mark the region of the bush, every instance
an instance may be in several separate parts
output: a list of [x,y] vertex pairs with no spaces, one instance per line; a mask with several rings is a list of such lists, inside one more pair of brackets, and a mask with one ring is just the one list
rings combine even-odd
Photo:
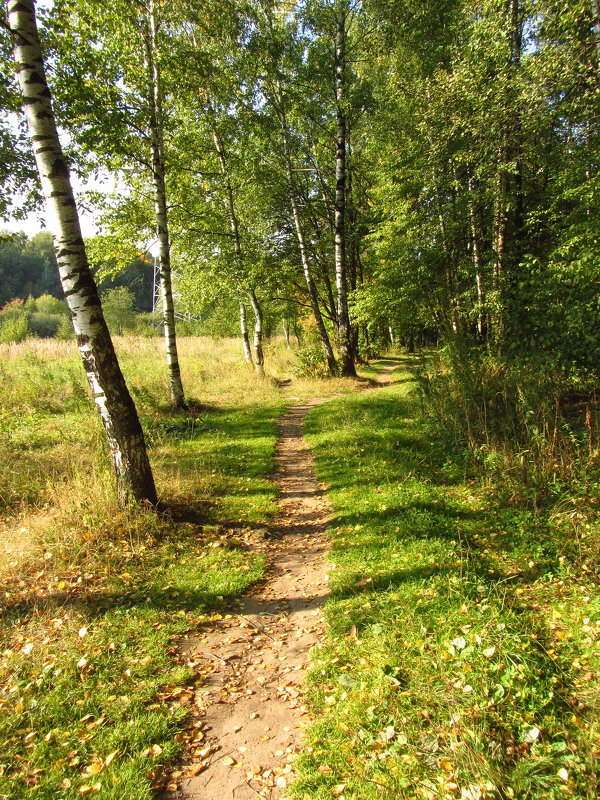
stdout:
[[126,331],[132,330],[135,326],[135,318],[134,305],[135,299],[132,291],[126,287],[119,287],[105,291],[101,298],[102,307],[105,319],[112,335],[121,335]]
[[61,300],[49,294],[44,294],[34,301],[35,307],[31,310],[44,314],[55,315],[69,317],[70,315],[69,309],[66,300]]
[[325,378],[329,377],[329,372],[327,363],[323,349],[320,344],[313,343],[302,348],[297,352],[298,363],[294,371],[298,377],[317,378]]
[[13,343],[23,341],[27,336],[29,332],[28,320],[26,315],[16,316],[9,316],[3,319],[3,315],[0,315],[0,343]]
[[50,338],[55,337],[62,321],[66,318],[63,315],[39,312],[33,312],[29,318],[29,328],[32,334],[41,338]]
[[59,325],[55,335],[57,339],[66,341],[73,339],[75,335],[71,319],[66,317],[62,317]]
[[135,315],[135,326],[132,331],[134,335],[148,338],[155,337],[159,337],[163,335],[163,331],[161,326],[155,323],[152,313],[139,313]]
[[419,378],[423,398],[438,431],[451,436],[459,446],[466,445],[472,464],[481,472],[495,478],[500,486],[516,499],[533,499],[533,506],[579,481],[595,457],[595,447],[600,435],[600,421],[594,397],[594,383],[585,383],[582,375],[559,370],[549,362],[509,360],[484,354],[475,350],[460,353],[448,346],[433,356]]

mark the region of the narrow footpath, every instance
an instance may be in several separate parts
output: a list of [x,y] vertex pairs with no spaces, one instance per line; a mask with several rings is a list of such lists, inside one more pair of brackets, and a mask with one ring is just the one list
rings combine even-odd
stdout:
[[311,648],[318,642],[323,624],[321,608],[327,594],[325,563],[328,510],[314,475],[312,457],[302,437],[303,419],[315,402],[292,407],[280,421],[280,436],[276,459],[275,481],[280,488],[280,510],[270,529],[270,564],[264,584],[239,601],[238,607],[191,644],[188,655],[199,667],[211,665],[206,680],[197,693],[196,702],[202,715],[204,737],[199,774],[182,780],[179,798],[210,800],[244,800],[250,798],[285,798],[285,791],[291,777],[293,760],[300,744],[303,720],[307,712],[302,700],[301,685],[305,675]]
[[[312,456],[303,438],[303,422],[308,410],[324,401],[318,399],[291,407],[279,422],[279,438],[274,479],[280,490],[279,512],[269,529],[269,568],[262,584],[234,604],[232,609],[198,637],[187,643],[186,656],[206,678],[194,699],[200,715],[202,744],[178,780],[178,790],[167,795],[172,800],[254,800],[258,797],[273,800],[285,800],[287,787],[293,778],[293,761],[301,745],[304,724],[310,720],[303,699],[303,686],[311,650],[320,640],[324,624],[321,608],[327,597],[326,567],[328,507],[314,473]],[[375,379],[380,386],[389,384],[394,363],[386,365]]]

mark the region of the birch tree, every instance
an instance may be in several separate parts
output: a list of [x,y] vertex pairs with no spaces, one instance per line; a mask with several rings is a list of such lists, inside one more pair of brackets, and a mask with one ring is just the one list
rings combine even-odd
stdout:
[[[174,409],[186,407],[177,348],[173,294],[167,187],[168,172],[165,136],[165,81],[162,69],[164,28],[167,9],[151,0],[115,3],[108,14],[105,5],[97,0],[79,0],[75,3],[56,1],[52,22],[55,45],[60,55],[58,65],[65,122],[80,150],[84,151],[92,166],[102,166],[118,174],[127,194],[151,193],[153,213],[146,221],[149,235],[157,238],[164,336],[171,405]],[[127,226],[126,215],[130,197],[117,199],[106,215],[117,229]],[[167,37],[171,47],[177,40],[173,37]],[[145,232],[138,228],[137,235],[141,239]],[[126,217],[121,227],[120,215]]]
[[123,378],[103,315],[96,287],[88,265],[68,168],[60,144],[39,40],[33,0],[7,0],[8,27],[12,38],[17,77],[23,99],[23,107],[48,214],[61,281],[71,313],[79,349],[90,388],[104,426],[110,454],[117,480],[118,499],[123,504],[134,501],[156,504],[156,491],[146,451],[143,433],[136,410]]
[[[259,56],[263,66],[259,80],[262,92],[275,113],[281,137],[281,149],[286,185],[299,252],[309,300],[318,335],[322,345],[330,375],[337,374],[337,364],[320,305],[317,286],[314,276],[308,248],[304,222],[301,212],[301,201],[296,180],[293,153],[293,138],[288,118],[288,108],[287,87],[284,82],[287,76],[284,61],[289,61],[293,53],[296,57],[296,69],[299,61],[295,52],[298,46],[288,25],[283,20],[275,21],[275,7],[265,2],[259,2],[258,27],[253,54],[255,58]],[[297,78],[297,72],[291,79]]]
[[174,304],[172,286],[171,253],[168,218],[167,195],[165,173],[163,91],[161,77],[157,40],[157,23],[154,0],[147,0],[147,4],[141,6],[142,37],[144,45],[144,58],[147,81],[147,95],[149,103],[149,116],[148,123],[152,169],[151,174],[154,193],[154,207],[159,248],[160,289],[162,303],[163,323],[170,390],[171,404],[173,408],[178,409],[185,407],[184,392],[181,377],[177,348]]
[[338,344],[340,352],[341,372],[342,376],[348,377],[356,375],[352,345],[348,301],[348,290],[346,248],[346,154],[347,147],[346,70],[346,42],[348,17],[346,0],[340,0],[336,9],[335,60],[336,132],[336,164],[335,175],[336,183],[335,206],[335,266],[337,298]]

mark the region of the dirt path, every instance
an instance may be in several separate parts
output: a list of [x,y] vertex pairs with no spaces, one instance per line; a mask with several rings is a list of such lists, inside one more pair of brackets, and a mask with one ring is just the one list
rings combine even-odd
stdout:
[[197,775],[180,779],[181,790],[174,797],[208,800],[245,800],[249,798],[284,798],[294,758],[300,743],[302,721],[307,712],[302,703],[301,690],[311,647],[317,643],[323,625],[321,609],[327,593],[325,567],[327,508],[314,475],[311,455],[302,437],[303,418],[314,403],[293,406],[280,421],[280,438],[276,459],[276,481],[281,490],[280,511],[270,529],[270,567],[265,584],[249,596],[242,598],[235,612],[227,615],[191,645],[187,655],[207,677],[195,699],[202,717],[203,742],[197,756],[198,763],[187,766],[183,775],[199,771]]
[[[300,747],[306,710],[302,698],[302,686],[312,647],[317,644],[324,625],[321,609],[327,595],[325,555],[327,548],[326,529],[329,511],[314,474],[312,457],[302,435],[304,416],[320,400],[294,406],[281,418],[275,480],[280,489],[279,513],[270,528],[268,545],[270,566],[263,585],[236,603],[235,610],[221,618],[185,649],[188,659],[205,679],[195,698],[199,714],[200,742],[190,763],[177,776],[178,789],[166,796],[185,800],[254,800],[258,797],[283,800],[293,772],[293,760]],[[385,366],[375,379],[379,385],[388,385],[395,364]]]

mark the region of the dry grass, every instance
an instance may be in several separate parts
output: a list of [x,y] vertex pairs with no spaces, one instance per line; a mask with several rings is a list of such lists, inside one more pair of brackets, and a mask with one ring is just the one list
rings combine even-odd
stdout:
[[[18,344],[0,344],[0,576],[20,579],[43,566],[48,571],[52,566],[44,552],[69,553],[81,560],[95,546],[92,531],[105,531],[106,522],[117,515],[105,454],[102,429],[89,395],[75,342],[31,339]],[[190,463],[182,452],[173,448],[173,436],[180,441],[203,424],[205,410],[246,412],[251,420],[253,409],[317,397],[331,397],[364,387],[364,381],[340,379],[325,380],[296,378],[296,352],[286,348],[282,338],[266,343],[266,377],[260,379],[243,360],[239,339],[215,340],[209,337],[180,337],[179,350],[184,388],[193,406],[192,414],[172,416],[168,407],[168,387],[163,342],[161,338],[115,337],[115,345],[126,379],[148,433],[154,472],[162,501],[180,506],[193,497],[195,505],[208,502],[222,478],[213,471],[214,454],[207,451]],[[244,436],[244,421],[234,433],[221,436]]]

